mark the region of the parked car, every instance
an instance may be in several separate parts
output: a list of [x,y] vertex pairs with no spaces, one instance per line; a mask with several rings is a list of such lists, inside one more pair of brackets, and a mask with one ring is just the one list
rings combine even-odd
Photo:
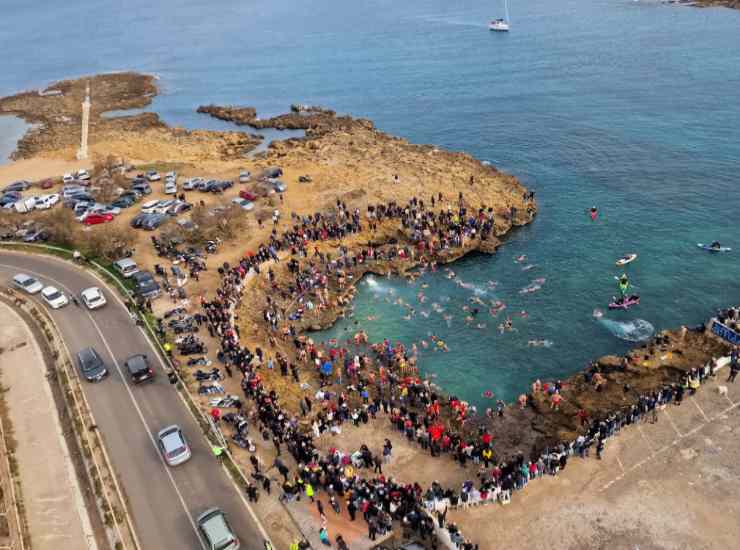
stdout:
[[26,233],[23,237],[23,241],[30,243],[35,242],[46,241],[50,238],[50,234],[44,229],[36,229]]
[[142,354],[138,354],[130,357],[125,361],[124,365],[132,381],[137,384],[145,381],[154,379],[154,372],[149,363],[147,356]]
[[111,206],[117,208],[121,209],[125,209],[131,207],[135,203],[135,199],[130,196],[125,197],[121,196],[112,202],[111,201]]
[[150,271],[141,271],[141,270],[132,274],[132,278],[135,286],[134,293],[138,296],[149,299],[158,297],[161,292],[161,288],[154,278]]
[[236,205],[240,207],[242,209],[248,211],[253,209],[254,207],[254,203],[245,199],[241,198],[233,198],[231,202]]
[[239,197],[246,200],[254,202],[258,199],[257,195],[249,191],[245,190],[241,190],[239,193]]
[[60,196],[56,193],[51,194],[43,195],[35,197],[35,208],[41,210],[46,209],[50,209],[60,201]]
[[175,204],[176,201],[173,199],[164,200],[160,201],[158,205],[153,209],[153,213],[158,214],[165,214],[171,206]]
[[276,192],[281,193],[286,192],[287,188],[286,184],[280,180],[276,179],[270,179],[272,180],[268,180],[272,187]]
[[25,213],[30,212],[34,210],[36,202],[35,197],[30,197],[25,199],[21,199],[15,202],[13,206],[14,210],[19,213]]
[[129,258],[125,258],[117,260],[113,264],[114,268],[125,278],[130,278],[131,276],[139,271],[139,269],[135,261]]
[[283,175],[283,170],[279,167],[269,167],[264,169],[260,176],[260,179],[266,179],[277,178]]
[[11,191],[3,194],[0,198],[0,207],[6,208],[10,207],[10,208],[14,207],[14,204],[22,198],[22,194],[17,191]]
[[148,195],[152,193],[152,191],[151,187],[148,183],[144,182],[142,183],[136,183],[130,188],[133,190],[138,191],[143,195]]
[[90,176],[87,170],[85,169],[79,169],[76,173],[75,175],[77,180],[84,181],[90,180]]
[[160,450],[167,464],[171,466],[176,466],[185,462],[191,458],[192,454],[186,439],[180,427],[176,425],[173,425],[162,429],[158,433],[158,441]]
[[217,508],[210,508],[198,516],[197,521],[198,528],[206,543],[207,550],[238,550],[240,547],[240,543],[233,531],[223,511]]
[[177,201],[169,207],[166,213],[172,216],[176,216],[191,209],[192,209],[192,204],[182,201]]
[[101,290],[97,287],[91,287],[86,289],[81,292],[81,297],[83,302],[88,309],[92,310],[97,309],[104,306],[107,302]]
[[71,173],[65,173],[62,177],[62,181],[64,184],[71,183],[75,179]]
[[194,177],[184,182],[183,187],[184,190],[192,190],[199,189],[202,184],[204,183],[204,179],[200,177]]
[[241,170],[239,174],[239,182],[242,183],[246,183],[250,181],[251,177],[251,173],[247,170]]
[[29,294],[35,294],[39,292],[43,289],[43,285],[38,281],[34,278],[28,275],[23,273],[19,273],[13,277],[13,284],[17,287],[23,290]]
[[153,213],[147,216],[143,221],[140,227],[145,230],[152,231],[160,226],[167,220],[167,216],[165,214]]
[[6,193],[10,191],[17,191],[19,192],[27,190],[31,187],[31,183],[22,179],[21,181],[17,181],[12,183],[8,185],[4,188],[2,190],[3,193]]
[[146,177],[149,182],[159,181],[161,179],[159,174],[155,171],[150,171],[146,173]]
[[177,185],[175,181],[174,180],[172,181],[167,181],[165,184],[164,193],[167,194],[176,194],[177,192]]
[[44,190],[46,190],[51,189],[54,185],[54,180],[52,179],[48,179],[48,178],[39,182],[39,187]]
[[56,309],[66,306],[69,302],[68,298],[59,290],[53,286],[48,286],[42,289],[41,294],[44,300],[51,308]]
[[154,213],[155,210],[159,205],[162,201],[158,200],[152,200],[146,202],[141,205],[141,212],[148,214]]
[[106,223],[112,221],[114,217],[112,214],[100,214],[92,213],[86,215],[82,221],[83,225],[96,225]]
[[83,348],[77,355],[79,368],[83,377],[90,382],[96,382],[101,380],[108,375],[108,370],[102,359],[92,347]]
[[143,223],[151,214],[145,213],[138,213],[130,222],[130,227],[137,229],[141,228]]

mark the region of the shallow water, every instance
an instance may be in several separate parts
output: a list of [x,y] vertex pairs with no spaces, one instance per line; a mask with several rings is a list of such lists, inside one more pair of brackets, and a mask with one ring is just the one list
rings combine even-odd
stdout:
[[10,156],[15,149],[18,141],[30,127],[24,120],[14,116],[0,116],[0,165],[10,162]]
[[[567,376],[601,353],[623,351],[627,346],[592,318],[592,309],[605,307],[616,289],[614,261],[626,252],[638,252],[638,260],[626,268],[643,302],[633,310],[606,314],[616,320],[645,319],[658,329],[702,321],[715,307],[740,300],[740,232],[737,227],[740,150],[740,64],[740,12],[722,9],[695,9],[627,0],[534,0],[511,3],[512,33],[489,33],[486,20],[501,15],[495,2],[426,0],[346,2],[323,0],[303,4],[281,0],[248,2],[224,1],[215,10],[194,0],[151,2],[131,0],[120,14],[121,2],[88,0],[70,4],[12,1],[4,9],[0,27],[6,49],[0,61],[0,91],[3,95],[65,77],[131,68],[159,74],[163,93],[152,105],[169,124],[208,126],[216,122],[194,112],[203,103],[254,105],[263,118],[286,111],[291,102],[318,104],[373,119],[381,129],[417,141],[469,152],[514,174],[536,191],[541,211],[536,223],[512,233],[497,256],[468,258],[453,267],[461,280],[484,289],[489,279],[501,281],[498,288],[481,299],[501,299],[509,307],[494,319],[482,312],[487,330],[467,328],[461,308],[473,292],[439,275],[428,277],[430,302],[449,295],[448,312],[404,321],[405,310],[376,297],[364,284],[357,302],[358,318],[375,311],[380,319],[364,322],[372,336],[419,342],[430,331],[445,338],[451,353],[429,353],[422,363],[446,388],[485,406],[481,393],[489,388],[505,400],[515,397],[534,378]],[[736,250],[715,256],[698,250],[694,244],[717,238]],[[505,314],[524,309],[530,317],[512,319],[516,332],[499,334],[495,327]],[[379,281],[412,303],[418,290],[402,281]],[[527,295],[518,292],[540,276],[546,279],[541,289]],[[71,40],[62,28],[85,28],[85,40]],[[513,259],[523,253],[537,266],[526,272]],[[595,203],[602,213],[594,224],[583,211]],[[528,340],[552,340],[552,346],[528,347]],[[342,323],[328,334],[348,332]],[[455,315],[448,327],[441,314]]]

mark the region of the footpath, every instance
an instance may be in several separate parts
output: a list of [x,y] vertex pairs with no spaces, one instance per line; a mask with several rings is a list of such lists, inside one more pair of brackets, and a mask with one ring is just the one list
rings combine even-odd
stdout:
[[15,455],[21,480],[22,494],[17,497],[23,501],[34,550],[97,550],[94,535],[55,407],[51,389],[47,380],[44,358],[32,333],[20,316],[6,305],[0,302],[0,371],[3,387],[7,389],[5,399],[13,428],[13,437],[17,444]]

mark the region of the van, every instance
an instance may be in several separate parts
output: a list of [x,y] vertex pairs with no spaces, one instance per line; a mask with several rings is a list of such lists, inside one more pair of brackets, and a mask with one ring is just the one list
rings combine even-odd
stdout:
[[140,271],[135,261],[129,258],[124,258],[119,260],[118,260],[113,263],[114,268],[125,278],[129,278]]

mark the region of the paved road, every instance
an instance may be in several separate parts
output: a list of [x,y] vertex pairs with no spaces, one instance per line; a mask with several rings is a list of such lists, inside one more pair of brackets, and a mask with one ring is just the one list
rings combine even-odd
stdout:
[[[127,498],[142,549],[197,549],[203,547],[193,519],[206,508],[215,505],[225,511],[244,548],[261,548],[260,532],[242,496],[212,455],[193,417],[164,374],[164,366],[143,332],[133,324],[125,308],[109,291],[104,289],[108,304],[103,308],[91,312],[72,304],[51,313],[60,328],[72,355],[85,346],[93,346],[101,355],[112,373],[108,378],[97,384],[84,383],[84,390]],[[14,273],[23,272],[76,296],[84,288],[102,285],[96,278],[66,262],[50,257],[0,252],[0,284],[9,286]],[[168,467],[159,454],[155,441],[157,430],[172,424],[180,424],[193,450],[193,458],[187,463],[175,468]],[[146,353],[156,366],[157,376],[153,382],[134,387],[123,375],[123,364],[126,358],[137,353]]]

